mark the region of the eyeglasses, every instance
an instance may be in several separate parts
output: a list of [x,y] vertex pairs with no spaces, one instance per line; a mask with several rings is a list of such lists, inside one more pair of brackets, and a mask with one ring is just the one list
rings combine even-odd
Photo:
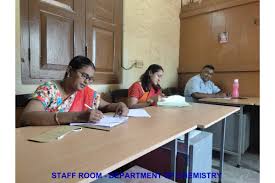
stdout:
[[94,78],[89,76],[87,73],[79,72],[81,71],[75,71],[81,74],[81,76],[84,80],[88,80],[90,84],[91,83],[94,82]]

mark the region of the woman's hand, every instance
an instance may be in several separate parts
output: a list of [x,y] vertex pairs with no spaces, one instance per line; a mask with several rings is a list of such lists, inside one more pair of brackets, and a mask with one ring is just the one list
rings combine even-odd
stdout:
[[127,116],[129,111],[128,107],[122,102],[120,102],[116,104],[115,116],[116,115],[122,116],[120,115],[124,116]]
[[103,113],[101,111],[97,110],[90,110],[82,112],[82,114],[78,117],[80,118],[79,121],[92,122],[96,122],[103,118]]
[[96,122],[103,118],[103,113],[101,111],[97,110],[93,110],[89,111],[90,113],[89,117],[89,121]]
[[161,94],[151,97],[150,100],[152,100],[152,103],[157,103],[158,101],[162,101],[164,97],[165,99],[166,97],[162,92]]

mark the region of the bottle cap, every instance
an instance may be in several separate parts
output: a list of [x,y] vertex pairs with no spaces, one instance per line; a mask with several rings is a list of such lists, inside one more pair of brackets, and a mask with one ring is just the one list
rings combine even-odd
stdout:
[[234,83],[238,83],[239,81],[239,79],[234,79]]

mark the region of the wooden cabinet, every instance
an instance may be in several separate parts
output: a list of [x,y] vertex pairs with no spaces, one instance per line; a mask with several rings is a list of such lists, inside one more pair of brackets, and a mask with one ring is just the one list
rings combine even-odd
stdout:
[[122,32],[122,0],[61,0],[57,1],[51,0],[21,0],[21,42],[22,82],[25,84],[31,84],[43,82],[49,80],[56,80],[63,79],[66,67],[71,59],[77,55],[85,55],[91,59],[97,68],[95,78],[97,83],[119,83],[120,79],[120,72]]

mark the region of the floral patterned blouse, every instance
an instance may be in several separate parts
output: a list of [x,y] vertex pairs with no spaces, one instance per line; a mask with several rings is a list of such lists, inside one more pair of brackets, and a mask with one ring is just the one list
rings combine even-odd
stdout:
[[[50,112],[67,112],[69,111],[74,100],[76,95],[76,92],[63,101],[62,98],[61,93],[57,86],[56,82],[52,81],[49,81],[42,84],[37,88],[32,97],[34,99],[41,101],[43,106],[44,106],[45,111]],[[94,100],[98,95],[95,91],[94,94]],[[92,102],[95,103],[95,101]]]

